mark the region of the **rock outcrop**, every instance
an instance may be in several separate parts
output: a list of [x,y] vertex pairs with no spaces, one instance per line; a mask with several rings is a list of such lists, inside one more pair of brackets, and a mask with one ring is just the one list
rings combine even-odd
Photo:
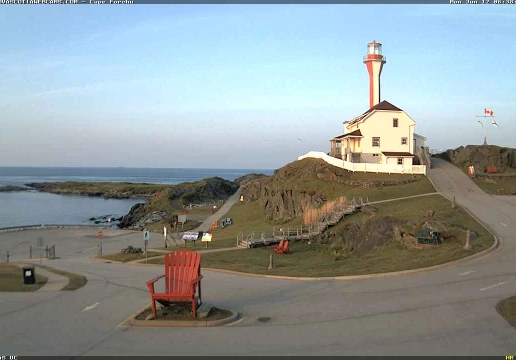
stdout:
[[169,197],[170,201],[183,205],[194,204],[200,204],[217,200],[226,199],[237,191],[239,187],[237,183],[223,179],[219,177],[211,177],[195,182],[189,182],[171,186],[169,190]]
[[[425,229],[441,232],[441,240],[444,242],[465,241],[465,230],[455,225],[432,219],[422,219],[417,222],[413,222],[399,219],[393,216],[371,215],[362,220],[347,224],[339,230],[326,232],[316,237],[313,241],[321,245],[325,245],[334,250],[334,254],[337,258],[346,257],[352,254],[364,254],[394,241],[398,246],[410,248],[417,244],[417,231]],[[478,235],[471,231],[471,239],[475,239]]]
[[475,166],[475,173],[484,173],[488,166],[496,166],[498,173],[512,172],[516,171],[516,149],[496,146],[492,145],[469,145],[465,147],[462,146],[453,150],[450,149],[445,152],[433,156],[450,162],[462,169],[466,171],[468,166]]
[[131,226],[136,223],[147,214],[147,212],[145,208],[146,203],[139,203],[132,206],[128,214],[122,217],[121,222],[120,220],[119,227],[122,228],[126,228]]
[[278,222],[284,222],[303,215],[305,210],[317,208],[328,200],[328,193],[332,193],[327,189],[364,188],[394,186],[407,184],[419,181],[418,177],[410,175],[404,175],[404,180],[399,181],[358,179],[353,178],[353,174],[346,170],[332,166],[322,160],[316,159],[303,159],[289,164],[275,171],[273,176],[263,176],[246,182],[241,191],[245,202],[259,202],[270,220]]
[[148,224],[164,221],[170,221],[174,215],[174,209],[179,209],[190,204],[205,204],[214,201],[226,199],[237,191],[239,187],[235,182],[216,177],[212,177],[195,182],[190,182],[173,185],[167,189],[155,194],[146,204],[137,204],[133,206],[128,214],[122,218],[119,227],[141,230]]

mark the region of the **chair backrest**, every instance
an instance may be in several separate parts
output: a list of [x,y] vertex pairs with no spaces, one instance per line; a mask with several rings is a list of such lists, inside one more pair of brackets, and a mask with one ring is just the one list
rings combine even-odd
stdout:
[[288,252],[289,248],[289,242],[290,241],[286,240],[283,247],[284,252]]
[[166,293],[177,294],[187,294],[192,292],[191,280],[197,278],[200,274],[200,268],[201,254],[188,250],[183,249],[183,250],[176,251],[165,255],[165,289]]
[[284,240],[282,240],[284,239],[280,240],[280,242],[278,246],[279,249],[282,249],[284,244]]

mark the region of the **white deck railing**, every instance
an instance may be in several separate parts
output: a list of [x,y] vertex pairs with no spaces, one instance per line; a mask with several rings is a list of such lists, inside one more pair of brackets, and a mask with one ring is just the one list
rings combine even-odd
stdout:
[[334,166],[351,171],[383,173],[417,174],[422,174],[426,175],[426,165],[396,165],[386,164],[364,163],[354,163],[332,157],[322,152],[311,151],[305,155],[299,157],[298,161],[307,158],[316,158],[321,159]]

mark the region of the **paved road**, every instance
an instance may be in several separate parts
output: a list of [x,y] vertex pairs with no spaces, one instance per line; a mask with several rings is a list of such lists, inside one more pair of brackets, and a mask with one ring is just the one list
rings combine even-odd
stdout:
[[[0,294],[0,348],[10,354],[27,355],[276,355],[507,355],[516,353],[516,331],[497,314],[494,307],[498,301],[516,293],[515,264],[515,235],[516,204],[510,199],[492,197],[481,192],[468,178],[452,165],[436,160],[429,177],[446,197],[455,196],[457,201],[486,222],[504,241],[503,249],[489,256],[459,265],[434,271],[399,277],[346,281],[304,281],[267,279],[207,272],[203,281],[203,294],[206,300],[218,306],[232,308],[244,314],[242,322],[223,328],[121,328],[116,326],[150,301],[143,283],[160,272],[160,268],[92,262],[88,248],[94,241],[87,232],[63,231],[55,235],[70,245],[61,249],[61,259],[52,262],[52,266],[85,274],[89,281],[86,287],[74,292],[49,292],[29,294]],[[34,236],[28,231],[23,234],[0,234],[0,248],[7,241],[11,246]],[[125,233],[108,245],[116,250],[126,241],[141,241],[141,234]],[[271,317],[268,323],[259,322],[258,317]]]

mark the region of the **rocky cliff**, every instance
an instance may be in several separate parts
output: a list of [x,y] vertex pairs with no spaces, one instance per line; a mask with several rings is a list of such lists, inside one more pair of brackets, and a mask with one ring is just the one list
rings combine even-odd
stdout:
[[183,205],[194,204],[199,204],[222,199],[226,199],[237,191],[239,187],[237,183],[217,177],[211,177],[195,182],[188,182],[172,186],[169,190],[169,199],[173,202]]
[[487,166],[496,166],[498,173],[510,173],[516,171],[516,149],[496,146],[492,145],[468,145],[465,147],[462,146],[455,149],[450,149],[443,153],[434,155],[436,157],[443,159],[452,163],[466,172],[468,166],[474,165],[476,174],[486,172]]

